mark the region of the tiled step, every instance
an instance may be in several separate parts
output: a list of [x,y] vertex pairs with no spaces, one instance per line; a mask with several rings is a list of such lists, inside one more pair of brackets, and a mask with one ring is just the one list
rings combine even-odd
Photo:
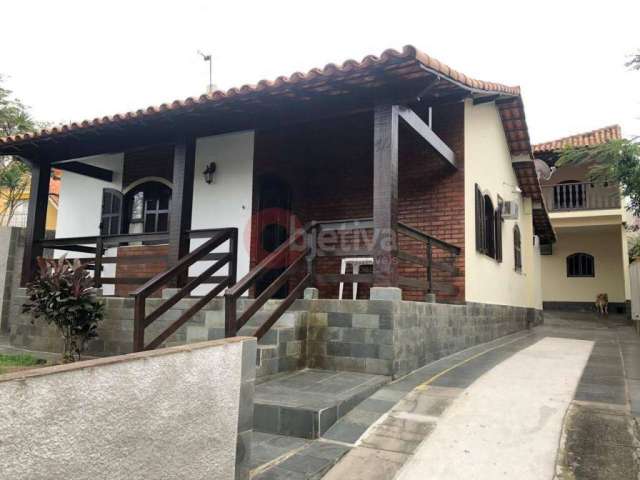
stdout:
[[350,372],[340,372],[308,369],[288,374],[279,378],[257,385],[254,398],[254,431],[312,439],[317,438],[325,432],[340,418],[391,380],[390,377]]
[[[304,340],[306,332],[304,323],[299,321],[299,317],[295,315],[285,314],[258,342],[256,361],[256,374],[258,379],[265,381],[275,376],[292,372],[304,367]],[[220,310],[206,311],[201,321],[189,323],[186,329],[186,343],[192,343],[210,340],[222,339],[225,335],[224,320],[224,312]],[[237,333],[241,336],[252,336],[257,328],[267,317],[260,312],[254,318]]]
[[251,446],[251,480],[275,480],[279,479],[318,480],[328,471],[349,451],[349,447],[317,440],[309,440],[293,437],[282,436],[253,431]]

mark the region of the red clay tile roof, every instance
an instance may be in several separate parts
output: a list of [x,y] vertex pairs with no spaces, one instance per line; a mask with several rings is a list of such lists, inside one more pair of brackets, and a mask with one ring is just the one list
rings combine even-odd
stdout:
[[[365,88],[379,86],[385,79],[406,82],[429,78],[437,80],[427,88],[433,88],[430,94],[440,98],[451,94],[453,90],[458,89],[488,97],[494,97],[500,113],[511,154],[531,158],[531,148],[522,99],[519,87],[477,80],[455,70],[436,59],[409,45],[399,51],[388,49],[379,56],[368,55],[360,61],[348,60],[340,65],[329,63],[325,67],[311,69],[306,73],[296,72],[289,76],[281,76],[272,81],[262,80],[255,84],[185,99],[133,111],[41,130],[36,132],[0,138],[0,153],[15,154],[24,148],[35,147],[50,140],[62,141],[63,137],[70,137],[79,142],[82,133],[90,134],[133,125],[139,126],[147,119],[161,119],[169,115],[188,114],[195,111],[230,110],[236,105],[247,106],[259,104],[264,99],[268,101],[280,97],[292,100],[307,100],[310,95],[324,95],[328,97],[348,91],[353,87]],[[517,171],[525,193],[536,201],[541,198],[540,189],[532,162],[524,161]]]
[[602,144],[611,140],[622,139],[620,125],[612,125],[603,128],[570,136],[547,142],[534,145],[532,147],[534,153],[551,152],[562,149],[568,146],[574,147],[593,146]]
[[[301,86],[344,76],[346,74],[365,73],[369,68],[399,62],[418,62],[423,69],[445,79],[454,84],[471,91],[516,96],[520,95],[520,88],[477,80],[455,70],[434,58],[409,45],[399,52],[392,49],[386,50],[379,56],[368,55],[360,61],[348,60],[340,65],[331,63],[322,68],[313,68],[306,73],[296,72],[289,76],[281,76],[272,81],[262,80],[254,85],[244,85],[238,88],[231,88],[225,92],[217,91],[197,97],[192,97],[134,111],[77,122],[29,133],[0,138],[0,146],[6,146],[22,142],[39,140],[78,131],[93,129],[113,124],[139,121],[144,118],[156,116],[170,111],[189,110],[199,105],[211,104],[234,98],[238,98],[261,92],[267,93],[279,91],[292,86]],[[400,74],[405,73],[408,79],[416,75],[415,70],[411,70],[409,65],[404,73],[401,68],[396,69]]]

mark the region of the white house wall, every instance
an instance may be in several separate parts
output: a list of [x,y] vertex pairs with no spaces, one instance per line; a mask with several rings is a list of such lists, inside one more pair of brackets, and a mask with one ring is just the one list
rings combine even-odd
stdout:
[[87,236],[94,236],[99,234],[99,226],[101,214],[102,194],[104,188],[112,188],[121,191],[124,154],[118,154],[102,155],[77,159],[80,162],[104,168],[114,172],[113,181],[107,182],[71,172],[63,171],[60,188],[59,206],[56,233],[56,238]]
[[[250,131],[201,138],[197,139],[196,148],[192,228],[197,229],[236,227],[239,231],[238,260],[238,277],[245,275],[249,269],[249,246],[252,199],[254,133]],[[56,237],[60,238],[98,235],[103,188],[122,190],[122,178],[124,153],[76,159],[81,162],[106,168],[114,172],[113,182],[106,182],[70,172],[64,172],[62,178]],[[207,184],[202,173],[210,162],[215,162],[217,167],[213,183]],[[191,275],[197,275],[208,266],[206,262],[200,262],[191,269]],[[115,273],[113,264],[105,265],[104,277],[112,277]],[[192,240],[191,250],[205,240]],[[111,286],[105,286],[105,293],[110,293]],[[115,251],[109,251],[107,255],[115,255]],[[225,268],[217,274],[227,273]],[[55,252],[59,256],[63,252]],[[226,249],[226,244],[221,249]]]
[[[252,204],[254,143],[254,131],[248,131],[201,138],[197,139],[196,150],[192,223],[192,229],[235,227],[239,230],[238,255],[238,279],[249,271],[250,256],[249,245]],[[202,173],[210,162],[216,162],[216,170],[213,183],[207,184]],[[205,262],[200,262],[191,269],[190,274],[195,276],[209,265]],[[192,240],[191,250],[205,240]],[[216,274],[219,275],[226,273],[226,268]],[[194,293],[202,293],[202,287]],[[221,251],[227,248],[225,244]]]
[[[561,229],[557,230],[558,240],[553,246],[553,254],[543,256],[542,260],[544,276],[543,288],[544,302],[575,302],[590,303],[595,302],[596,296],[601,293],[607,293],[610,302],[622,303],[630,297],[628,283],[625,273],[626,257],[623,246],[625,237],[623,227],[616,225],[602,226]],[[579,251],[594,256],[595,277],[567,277],[566,257]]]
[[[523,200],[522,194],[515,192],[518,182],[511,163],[511,157],[498,110],[494,103],[475,105],[468,100],[465,104],[464,146],[465,158],[465,282],[466,301],[541,309],[540,293],[532,293],[529,289],[540,289],[539,251],[534,250],[532,214],[530,199]],[[503,259],[501,263],[475,250],[475,186],[476,182],[484,194],[488,193],[496,207],[498,194],[505,201],[515,201],[519,208],[518,220],[505,220],[502,227],[502,241]],[[513,229],[517,222],[521,232],[522,271],[516,273],[513,242]]]
[[[112,188],[121,191],[124,154],[120,153],[80,158],[76,161],[104,168],[113,171],[113,182],[107,182],[71,172],[63,171],[61,180],[56,232],[56,238],[95,236],[99,235],[103,189]],[[104,264],[103,277],[115,277],[115,264]],[[104,285],[104,294],[113,294],[114,285]],[[87,255],[80,253],[68,252],[67,257],[71,258]],[[108,249],[105,256],[116,256],[116,249]],[[58,257],[65,252],[56,251],[54,256]]]

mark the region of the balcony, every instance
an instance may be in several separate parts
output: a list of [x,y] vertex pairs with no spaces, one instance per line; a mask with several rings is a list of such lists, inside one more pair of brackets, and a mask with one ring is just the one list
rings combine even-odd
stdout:
[[543,193],[547,207],[550,212],[582,211],[587,210],[615,209],[619,209],[621,205],[620,200],[620,193],[617,185],[605,186],[597,186],[588,182],[573,182],[571,183],[564,183],[543,187]]

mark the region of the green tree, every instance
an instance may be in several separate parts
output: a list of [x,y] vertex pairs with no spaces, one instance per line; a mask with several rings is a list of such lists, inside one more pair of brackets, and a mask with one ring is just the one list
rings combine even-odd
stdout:
[[640,217],[640,144],[635,140],[621,139],[610,141],[604,144],[587,147],[567,147],[562,151],[556,164],[559,167],[567,165],[587,165],[589,169],[589,180],[594,183],[615,182],[621,186],[622,194],[629,202],[628,207],[634,216]]
[[[628,198],[629,202],[628,207],[635,217],[640,217],[640,149],[639,136],[630,140],[626,139],[613,140],[601,145],[586,147],[567,147],[562,151],[556,164],[559,167],[565,165],[587,165],[589,169],[590,181],[598,183],[609,181],[617,182],[621,187],[623,196]],[[625,65],[631,69],[640,71],[640,51],[637,51]]]
[[[25,194],[28,190],[30,181],[29,168],[20,160],[11,156],[0,156],[0,225],[9,225],[17,210],[25,201]],[[27,107],[18,99],[14,97],[11,91],[3,87],[4,78],[0,74],[0,137],[8,136],[30,131],[36,129],[36,124],[29,113]]]

